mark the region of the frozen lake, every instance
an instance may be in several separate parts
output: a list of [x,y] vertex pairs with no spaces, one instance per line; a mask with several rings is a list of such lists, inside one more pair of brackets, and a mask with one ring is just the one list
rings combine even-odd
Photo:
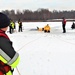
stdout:
[[[20,55],[20,62],[17,68],[19,69],[15,69],[14,74],[15,75],[75,75],[75,30],[72,30],[71,28],[72,22],[67,22],[66,27],[66,33],[62,33],[62,23],[60,22],[24,22],[23,25],[23,32],[15,32],[16,33],[11,34],[7,33],[12,41],[13,41],[13,45],[15,49]],[[35,31],[36,28],[39,27],[41,28],[45,26],[47,24],[49,24],[51,28],[51,32],[49,33],[45,33],[42,31]],[[17,28],[15,29],[18,31],[18,27],[16,22],[16,24]]]

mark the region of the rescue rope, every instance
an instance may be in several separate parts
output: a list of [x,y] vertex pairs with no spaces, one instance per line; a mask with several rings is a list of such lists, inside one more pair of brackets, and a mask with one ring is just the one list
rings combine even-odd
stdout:
[[[18,51],[17,49],[18,52],[27,45],[41,38],[42,37],[40,37],[36,39],[31,41],[26,44],[24,44]],[[19,70],[17,66],[16,69],[19,75],[21,75],[21,74]]]
[[17,49],[18,53],[23,47],[24,49],[24,45],[25,46],[35,41],[36,41],[42,37],[40,37],[38,38],[33,40],[25,44],[18,50]]
[[[18,52],[27,45],[31,43],[36,41],[42,37],[40,37],[38,38],[33,40],[23,45],[18,51]],[[75,45],[75,44],[62,39],[63,38],[58,38],[61,36],[52,36],[55,38],[62,41],[70,44]],[[21,74],[19,70],[17,66],[16,69],[18,73],[18,75],[22,75]],[[47,34],[45,35],[43,36],[46,37],[49,35]]]
[[[18,51],[18,52],[27,45],[31,43],[36,41],[42,37],[40,37],[38,38],[33,40],[23,45]],[[58,38],[61,36],[53,36],[53,37],[62,41],[70,44],[75,45],[75,44],[62,39],[63,38]],[[21,75],[20,70],[19,72],[18,66],[16,69],[18,73],[18,75]],[[43,36],[46,37],[49,35],[47,34],[45,35]]]
[[16,67],[16,69],[19,75],[21,75],[20,70],[19,72],[18,67]]

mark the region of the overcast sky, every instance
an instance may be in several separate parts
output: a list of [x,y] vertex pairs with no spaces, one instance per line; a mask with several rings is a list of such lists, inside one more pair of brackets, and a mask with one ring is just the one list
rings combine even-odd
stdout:
[[51,10],[49,11],[56,10],[74,10],[75,6],[75,0],[0,0],[0,11],[3,10],[12,10],[12,9],[16,10],[20,9],[18,10],[25,10],[26,9],[34,11],[40,8],[44,8],[45,10],[45,8]]

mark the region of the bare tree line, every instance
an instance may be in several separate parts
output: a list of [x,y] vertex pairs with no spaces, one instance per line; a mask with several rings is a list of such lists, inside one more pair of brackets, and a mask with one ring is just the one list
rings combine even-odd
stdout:
[[15,13],[15,10],[9,10],[11,11],[7,10],[3,11],[2,12],[9,16],[9,18],[13,19],[14,21],[18,21],[16,20],[21,19],[23,21],[45,21],[49,19],[62,19],[62,17],[65,17],[67,19],[75,19],[75,10],[67,11],[58,11],[56,10],[50,11],[47,9],[39,9],[35,11],[27,10],[22,10],[24,11],[17,10]]

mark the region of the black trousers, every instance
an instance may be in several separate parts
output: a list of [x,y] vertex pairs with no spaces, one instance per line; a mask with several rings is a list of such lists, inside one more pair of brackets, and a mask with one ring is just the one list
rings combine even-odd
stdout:
[[21,31],[22,33],[22,28],[23,27],[19,26],[19,31],[18,29],[19,33]]
[[65,26],[67,25],[63,24],[62,26],[63,30],[63,33],[66,33],[66,29]]
[[12,34],[14,30],[12,27],[9,27],[9,31],[11,35]]

